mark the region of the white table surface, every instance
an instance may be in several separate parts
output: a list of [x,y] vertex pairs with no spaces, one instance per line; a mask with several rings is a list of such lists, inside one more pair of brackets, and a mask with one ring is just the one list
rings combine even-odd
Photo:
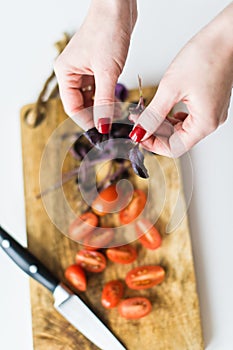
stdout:
[[[21,152],[19,120],[20,106],[35,100],[45,79],[51,70],[53,60],[56,54],[53,43],[60,38],[64,31],[73,32],[80,25],[89,5],[89,1],[70,0],[66,1],[55,0],[35,2],[27,0],[15,1],[10,0],[1,3],[0,15],[1,37],[0,79],[1,93],[1,125],[0,150],[1,154],[0,177],[0,224],[22,243],[26,244]],[[194,189],[189,214],[194,257],[206,349],[211,350],[229,350],[233,349],[233,233],[232,215],[233,201],[233,168],[232,155],[233,145],[232,106],[228,121],[217,131],[194,148],[191,154],[194,171]],[[159,1],[139,0],[139,16],[127,62],[121,81],[131,88],[137,84],[137,73],[142,76],[145,85],[158,82],[170,61],[187,40],[227,4],[229,0],[181,0],[173,1],[167,0]],[[0,250],[0,348],[4,350],[32,350],[31,322],[28,278]],[[187,189],[189,185],[188,175],[183,167],[184,181]]]

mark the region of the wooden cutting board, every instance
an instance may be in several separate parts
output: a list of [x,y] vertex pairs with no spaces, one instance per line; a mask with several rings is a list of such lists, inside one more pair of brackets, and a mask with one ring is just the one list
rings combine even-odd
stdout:
[[[107,269],[102,273],[88,276],[88,291],[79,295],[129,350],[202,350],[203,346],[198,298],[196,287],[188,220],[186,215],[177,228],[170,234],[166,234],[166,227],[174,209],[174,203],[180,193],[178,206],[185,208],[181,177],[179,169],[179,162],[160,156],[155,156],[157,162],[162,170],[166,185],[166,199],[161,213],[156,224],[163,237],[162,247],[155,251],[149,251],[136,244],[139,254],[138,262],[125,266],[109,263]],[[66,118],[60,99],[50,99],[45,105],[46,117],[36,128],[30,128],[25,122],[25,116],[32,105],[24,106],[21,112],[21,125],[26,211],[28,246],[30,251],[39,259],[59,278],[64,281],[63,273],[66,267],[74,262],[75,253],[80,249],[79,245],[62,234],[49,219],[41,199],[37,199],[36,195],[40,192],[39,181],[39,173],[42,154],[49,137],[61,122]],[[116,309],[105,311],[100,302],[101,291],[104,283],[112,279],[123,279],[127,272],[133,267],[146,264],[160,264],[166,269],[166,279],[162,284],[145,291],[134,291],[126,290],[125,297],[140,295],[149,297],[153,305],[152,313],[139,321],[128,321],[119,317]],[[46,289],[33,280],[30,281],[34,350],[92,350],[98,349],[53,309],[53,297]],[[154,173],[154,208],[159,199],[161,178]],[[56,152],[51,159],[51,165],[48,169],[48,176],[55,179],[54,171],[60,153]],[[143,92],[148,102],[153,95],[156,88],[146,88]],[[66,184],[66,193],[74,193],[75,179]],[[138,100],[138,90],[132,90],[129,96],[129,100]],[[74,166],[75,162],[71,157],[66,165],[69,170]],[[143,188],[143,181],[134,178],[137,187]],[[54,203],[54,211],[58,210],[59,203]],[[69,201],[76,201],[75,196],[70,196]]]

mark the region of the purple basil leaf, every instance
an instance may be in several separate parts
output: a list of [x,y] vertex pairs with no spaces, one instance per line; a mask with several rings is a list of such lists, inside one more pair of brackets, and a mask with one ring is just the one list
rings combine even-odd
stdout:
[[98,148],[100,148],[100,144],[102,140],[102,134],[98,132],[98,130],[94,127],[90,129],[83,134],[88,140],[92,145]]
[[129,138],[129,133],[132,131],[133,125],[131,122],[130,124],[127,120],[127,123],[120,123],[116,121],[117,122],[112,123],[111,134],[110,132],[111,137],[116,138]]
[[76,140],[71,149],[70,152],[76,159],[82,160],[93,147],[92,145],[85,137],[81,136],[78,140]]
[[117,83],[115,89],[115,95],[120,101],[124,102],[126,99],[128,95],[128,91],[124,85],[120,83]]
[[149,175],[146,168],[144,164],[144,157],[143,153],[139,150],[139,145],[135,145],[129,152],[129,159],[131,162],[132,167],[135,173],[139,176],[143,178],[148,178],[149,176]]
[[93,188],[95,191],[95,180],[96,178],[95,169],[94,167],[88,159],[86,159],[86,160],[79,169],[78,176],[78,180],[79,186],[81,186],[84,190],[89,192],[91,189],[93,192]]

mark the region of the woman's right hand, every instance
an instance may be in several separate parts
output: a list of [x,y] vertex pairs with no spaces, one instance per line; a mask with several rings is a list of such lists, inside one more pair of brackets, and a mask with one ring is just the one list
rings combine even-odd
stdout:
[[[135,127],[130,135],[133,140],[141,143],[143,147],[152,152],[171,157],[178,157],[190,149],[198,142],[212,132],[226,120],[228,112],[233,81],[233,2],[187,43],[171,63],[163,77],[159,85],[158,90],[151,102],[139,117],[132,120],[135,122]],[[171,119],[167,116],[176,103],[181,101],[186,105],[188,113],[179,112]],[[173,123],[166,122],[166,118]]]

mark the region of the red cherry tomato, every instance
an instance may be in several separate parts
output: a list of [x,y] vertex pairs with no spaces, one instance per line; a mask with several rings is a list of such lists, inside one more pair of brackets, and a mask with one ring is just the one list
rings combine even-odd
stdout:
[[120,211],[119,218],[122,225],[127,224],[133,221],[141,212],[144,208],[146,204],[147,198],[145,194],[142,190],[136,189],[138,190],[134,190],[132,199],[127,207],[126,207]]
[[93,202],[92,205],[92,209],[96,214],[100,216],[104,216],[106,214],[111,212],[116,209],[120,199],[118,193],[116,189],[116,185],[111,185],[105,189],[101,192],[99,194]]
[[105,269],[106,265],[106,259],[102,253],[98,252],[85,250],[80,250],[82,251],[77,252],[76,257],[76,263],[86,270],[92,272],[101,272]]
[[123,283],[117,280],[116,280],[106,283],[105,285],[102,292],[101,302],[104,307],[107,308],[107,309],[116,307],[118,304],[123,295],[124,289]]
[[82,268],[79,266],[75,264],[70,266],[65,270],[65,278],[69,281],[72,286],[81,291],[85,291],[86,289],[86,277],[84,272]]
[[100,249],[101,248],[105,248],[112,240],[114,236],[114,230],[111,228],[98,228],[95,230],[83,240],[83,243],[85,247],[85,249],[92,250]]
[[150,288],[160,283],[164,280],[165,276],[165,272],[164,269],[160,266],[140,266],[135,268],[128,272],[126,276],[126,283],[129,288],[137,290]]
[[134,319],[138,319],[143,317],[147,315],[151,312],[152,307],[151,303],[147,298],[143,297],[132,297],[134,298],[129,298],[122,301],[120,303],[118,307],[119,314],[123,317],[129,320]]
[[128,245],[124,245],[124,246],[109,248],[106,250],[106,254],[109,259],[110,260],[117,263],[123,264],[127,264],[131,263],[136,260],[137,256],[137,252],[135,248],[132,246]]
[[160,234],[156,228],[146,219],[138,219],[138,220],[135,224],[137,234],[139,238],[140,243],[144,246],[149,249],[154,250],[161,246],[162,240]]
[[69,228],[69,237],[77,241],[82,239],[92,231],[98,224],[98,219],[96,215],[90,212],[86,212],[81,215],[76,219],[72,222]]

